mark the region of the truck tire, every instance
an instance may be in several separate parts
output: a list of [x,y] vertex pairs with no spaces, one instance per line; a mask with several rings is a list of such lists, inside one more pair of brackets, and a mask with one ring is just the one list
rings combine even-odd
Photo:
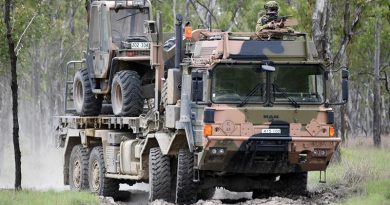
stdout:
[[102,98],[99,94],[96,98],[92,91],[92,87],[88,76],[88,73],[87,69],[80,69],[82,70],[77,71],[74,78],[73,87],[73,94],[74,104],[77,114],[81,115],[82,116],[94,116],[99,115],[101,110],[102,104]]
[[119,181],[115,179],[105,177],[106,170],[105,166],[103,149],[101,146],[97,146],[92,149],[90,156],[89,163],[88,168],[89,166],[89,184],[90,190],[91,192],[101,196],[109,197],[113,197],[115,200],[118,196],[119,186]]
[[71,152],[69,160],[69,181],[70,189],[76,191],[80,191],[86,189],[88,189],[88,166],[89,154],[89,150],[81,145],[78,145],[74,146]]
[[160,105],[161,107],[161,111],[164,111],[165,110],[168,103],[168,83],[165,81],[164,81],[161,93],[161,101]]
[[307,172],[300,172],[298,173],[293,173],[285,174],[280,177],[279,183],[280,191],[290,194],[301,195],[305,195],[307,192]]
[[151,202],[160,199],[169,202],[171,201],[171,171],[170,160],[169,156],[164,156],[159,148],[151,148],[149,155],[149,187],[150,185],[149,200]]
[[257,190],[253,190],[252,197],[252,199],[263,198],[267,198],[270,194],[271,193],[269,189],[255,189]]
[[193,182],[194,172],[194,157],[192,153],[187,150],[183,149],[180,149],[179,152],[178,158],[177,173],[176,196],[176,203],[181,204],[191,204],[196,202],[197,198],[197,187],[195,182]]
[[141,81],[139,76],[137,72],[128,70],[120,71],[120,72],[116,73],[112,83],[111,96],[111,104],[112,102],[113,113],[117,116],[133,117],[137,117],[141,114],[143,109],[144,99],[142,95],[141,85]]
[[201,189],[199,193],[198,194],[199,198],[203,200],[208,200],[212,199],[212,198],[215,194],[216,189],[214,188],[209,188],[205,189]]

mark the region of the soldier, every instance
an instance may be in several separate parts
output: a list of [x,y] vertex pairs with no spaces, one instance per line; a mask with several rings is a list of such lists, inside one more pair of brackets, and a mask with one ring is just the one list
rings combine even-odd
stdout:
[[266,12],[266,14],[259,18],[257,22],[256,28],[256,32],[259,32],[263,30],[264,29],[271,29],[280,28],[284,27],[284,24],[282,20],[279,22],[275,22],[275,19],[278,19],[278,15],[279,5],[276,1],[268,1],[264,6],[264,8]]

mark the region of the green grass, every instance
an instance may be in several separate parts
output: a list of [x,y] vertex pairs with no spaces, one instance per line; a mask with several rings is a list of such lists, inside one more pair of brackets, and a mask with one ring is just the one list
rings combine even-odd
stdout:
[[39,191],[24,190],[19,192],[16,192],[12,190],[0,190],[0,204],[3,205],[98,205],[99,201],[97,197],[91,194],[84,192],[74,192],[66,191],[62,192],[50,191],[43,192]]
[[364,184],[364,191],[362,195],[358,196],[354,196],[344,201],[342,204],[349,205],[389,205],[390,203],[390,179],[385,179],[387,180],[379,181],[374,181],[368,182]]
[[[361,146],[357,146],[352,148],[342,148],[342,162],[330,165],[327,171],[327,188],[330,188],[341,185],[351,190],[359,190],[355,193],[351,193],[340,203],[347,205],[358,204],[371,205],[390,205],[390,151],[383,149],[377,149]],[[314,187],[318,186],[319,172],[309,173],[309,184]]]

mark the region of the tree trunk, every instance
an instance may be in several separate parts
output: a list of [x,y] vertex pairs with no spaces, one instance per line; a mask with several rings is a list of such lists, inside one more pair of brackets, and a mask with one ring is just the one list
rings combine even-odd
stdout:
[[173,24],[173,28],[175,28],[176,22],[176,0],[173,0],[173,5],[172,9],[173,15],[173,21],[174,19]]
[[190,22],[190,7],[189,9],[190,5],[190,0],[186,0],[186,17],[185,21],[188,22]]
[[380,147],[381,145],[381,97],[380,95],[381,91],[380,82],[381,84],[380,77],[380,44],[381,38],[380,34],[381,32],[380,17],[378,16],[376,17],[375,32],[375,45],[374,66],[374,87],[373,91],[374,95],[373,121],[373,136],[374,146],[376,147]]
[[242,7],[242,5],[244,2],[244,0],[237,0],[236,5],[233,11],[233,15],[232,15],[230,24],[228,28],[226,30],[227,32],[231,32],[231,31],[236,24],[237,26],[237,19],[239,15],[239,12]]
[[[340,111],[340,128],[342,143],[345,145],[348,139],[348,134],[349,120],[348,107],[349,103],[345,103],[347,104],[341,106]],[[342,56],[342,63],[341,63],[343,67],[349,67],[349,61],[347,53],[345,51]],[[349,99],[350,101],[353,99]]]
[[13,128],[13,142],[14,146],[15,164],[15,190],[21,190],[21,154],[19,142],[19,133],[18,110],[18,93],[17,70],[17,57],[15,51],[15,46],[12,34],[13,29],[11,25],[10,18],[10,13],[12,1],[10,0],[5,0],[4,19],[5,24],[7,28],[6,36],[9,50],[9,55],[11,66],[11,80],[12,102]]

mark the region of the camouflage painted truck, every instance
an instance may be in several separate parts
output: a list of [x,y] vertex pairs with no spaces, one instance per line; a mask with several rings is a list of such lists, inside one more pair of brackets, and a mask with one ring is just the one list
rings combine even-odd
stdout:
[[[156,86],[156,96],[151,104],[146,98],[141,115],[132,117],[125,117],[112,115],[84,116],[69,114],[59,117],[59,143],[64,151],[64,182],[74,190],[88,189],[100,195],[116,197],[120,183],[133,184],[137,182],[148,182],[150,187],[149,201],[161,199],[182,204],[192,203],[201,198],[210,198],[214,193],[216,187],[223,187],[232,191],[252,191],[254,199],[264,191],[271,190],[283,191],[300,194],[306,191],[307,171],[325,171],[340,140],[334,133],[334,113],[330,105],[327,91],[329,74],[319,59],[313,43],[306,34],[277,31],[266,31],[259,33],[232,33],[216,31],[196,30],[191,33],[187,28],[184,43],[180,15],[177,21],[176,44],[176,48],[175,66],[162,72],[160,67],[154,67],[156,75],[165,74],[154,77]],[[170,46],[159,49],[162,44],[161,38],[155,38],[151,52],[161,52],[156,56],[164,56],[164,52],[171,50]],[[343,70],[342,74],[343,102],[348,100],[348,70]],[[161,37],[160,29],[147,29],[146,35],[156,35]],[[158,65],[157,58],[151,58],[151,65]],[[164,79],[163,86],[157,81]]]

